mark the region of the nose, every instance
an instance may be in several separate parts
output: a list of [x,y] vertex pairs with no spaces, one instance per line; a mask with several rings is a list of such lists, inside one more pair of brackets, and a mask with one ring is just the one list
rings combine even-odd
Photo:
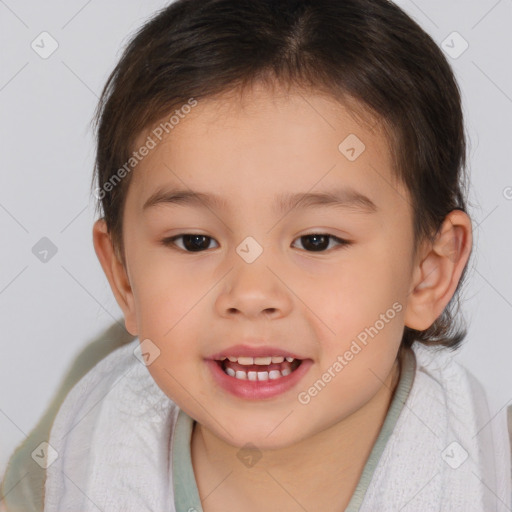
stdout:
[[284,283],[283,276],[279,276],[277,272],[267,266],[265,262],[259,259],[252,263],[237,262],[234,267],[227,275],[223,282],[221,290],[216,300],[217,313],[222,317],[231,318],[236,315],[254,319],[261,317],[268,319],[285,317],[291,311],[292,303],[291,293]]

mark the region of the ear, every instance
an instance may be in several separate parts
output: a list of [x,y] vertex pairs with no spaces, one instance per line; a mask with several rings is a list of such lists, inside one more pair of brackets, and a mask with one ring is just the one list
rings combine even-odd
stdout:
[[453,210],[446,217],[434,242],[424,242],[415,263],[410,291],[408,296],[407,305],[404,321],[405,325],[416,330],[424,330],[430,327],[441,314],[452,297],[456,289],[462,273],[471,253],[472,245],[472,230],[471,221],[468,215],[460,210]]
[[96,221],[93,227],[93,242],[96,254],[100,262],[104,272],[108,280],[117,302],[124,314],[126,328],[131,335],[137,336],[135,305],[133,294],[128,276],[123,264],[116,255],[111,239],[107,229],[106,223],[103,218]]

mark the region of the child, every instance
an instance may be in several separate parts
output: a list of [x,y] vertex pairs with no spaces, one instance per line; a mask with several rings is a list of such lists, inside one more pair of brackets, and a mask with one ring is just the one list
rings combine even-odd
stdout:
[[491,418],[483,388],[451,355],[465,337],[452,309],[465,274],[472,247],[472,231],[465,200],[465,141],[459,91],[447,60],[432,39],[395,5],[385,0],[179,0],[161,11],[137,33],[106,84],[98,109],[97,195],[104,215],[93,226],[94,247],[134,341],[112,352],[83,377],[65,399],[52,426],[44,497],[45,511],[342,511],[469,511],[510,510],[510,451],[504,411]]

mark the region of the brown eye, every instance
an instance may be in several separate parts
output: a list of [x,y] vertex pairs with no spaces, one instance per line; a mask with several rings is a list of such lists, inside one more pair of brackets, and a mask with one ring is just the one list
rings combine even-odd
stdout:
[[334,241],[338,245],[345,246],[350,245],[351,242],[339,238],[332,235],[326,234],[314,233],[301,236],[296,240],[300,240],[306,250],[310,252],[324,252],[329,246],[330,240]]
[[209,248],[209,242],[214,239],[208,236],[200,234],[182,234],[162,240],[163,245],[167,246],[172,245],[170,244],[180,246],[174,242],[179,239],[183,239],[183,245],[181,249],[187,252],[200,252],[205,250]]

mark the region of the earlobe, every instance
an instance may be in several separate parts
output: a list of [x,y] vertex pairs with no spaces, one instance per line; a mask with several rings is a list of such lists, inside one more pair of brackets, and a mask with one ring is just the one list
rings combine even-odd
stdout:
[[408,296],[406,313],[404,320],[406,326],[416,330],[424,330],[430,327],[443,311],[455,292],[461,276],[471,253],[472,243],[472,231],[470,218],[467,214],[459,210],[453,210],[446,217],[436,238],[433,243],[425,244],[422,250],[418,252],[418,260],[415,264],[410,292]]
[[125,319],[126,328],[130,334],[137,336],[135,308],[133,293],[126,270],[116,254],[103,217],[95,222],[93,228],[93,243],[96,254],[106,276],[116,300],[123,312]]

